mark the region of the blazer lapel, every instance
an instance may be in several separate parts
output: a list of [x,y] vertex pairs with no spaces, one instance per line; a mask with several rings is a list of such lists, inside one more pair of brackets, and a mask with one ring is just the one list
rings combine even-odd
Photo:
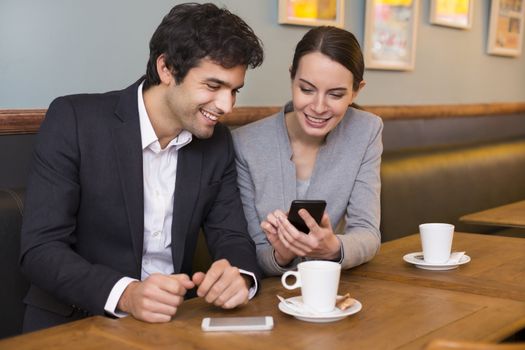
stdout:
[[194,137],[191,143],[182,148],[178,151],[177,170],[174,198],[172,229],[172,254],[175,274],[179,272],[182,266],[187,235],[190,229],[190,225],[200,189],[202,162],[203,153],[199,146],[200,142]]
[[142,146],[139,120],[137,95],[138,83],[135,83],[124,91],[115,112],[120,121],[112,131],[114,148],[119,171],[119,175],[121,182],[121,186],[128,218],[130,233],[136,262],[137,276],[140,276],[142,256],[144,227],[143,171]]

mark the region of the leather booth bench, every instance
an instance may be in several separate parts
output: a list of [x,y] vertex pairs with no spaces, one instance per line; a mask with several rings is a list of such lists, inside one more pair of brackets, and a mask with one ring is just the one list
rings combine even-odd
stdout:
[[454,224],[457,231],[484,233],[492,233],[503,228],[469,225],[459,222],[459,218],[466,214],[525,199],[525,104],[520,104],[518,108],[506,110],[493,104],[440,106],[418,109],[410,108],[394,112],[393,118],[384,118],[383,142],[384,146],[381,169],[381,230],[383,242],[418,232],[418,225],[425,222],[444,222]]
[[20,233],[22,221],[24,189],[0,189],[0,255],[1,259],[0,268],[0,308],[1,312],[0,323],[0,338],[20,333],[22,325],[24,306],[22,299],[26,293],[29,286],[28,282],[21,272],[18,264],[20,245]]
[[447,146],[386,152],[382,156],[381,177],[382,184],[381,199],[381,229],[383,242],[418,232],[418,224],[426,222],[443,222],[455,224],[457,231],[487,233],[494,232],[494,228],[464,224],[457,220],[463,215],[520,200],[525,199],[525,138],[486,143],[480,143],[458,146]]

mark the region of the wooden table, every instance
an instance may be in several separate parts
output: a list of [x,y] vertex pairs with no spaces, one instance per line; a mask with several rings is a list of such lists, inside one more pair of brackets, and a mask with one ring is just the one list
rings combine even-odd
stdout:
[[471,224],[476,224],[496,226],[510,227],[525,228],[525,200],[513,203],[482,211],[466,215],[461,217],[460,221]]
[[[94,317],[41,331],[0,341],[0,349],[39,349],[43,348],[64,349],[209,349],[331,349],[422,349],[430,340],[438,338],[495,342],[501,340],[525,326],[525,303],[519,301],[422,286],[358,276],[351,271],[345,271],[342,276],[339,293],[349,292],[363,304],[363,310],[335,323],[320,324],[303,322],[278,311],[276,293],[288,297],[295,294],[284,289],[277,278],[264,280],[263,288],[258,296],[243,308],[227,311],[221,310],[208,305],[201,299],[195,299],[185,302],[174,319],[167,324],[146,324],[130,317],[118,320],[101,317]],[[199,328],[202,318],[208,316],[248,316],[267,315],[273,316],[275,324],[273,331],[240,333],[205,333]]]
[[402,257],[408,253],[422,251],[419,234],[409,236],[382,244],[380,252],[371,262],[353,269],[352,273],[356,275],[441,289],[451,290],[474,294],[505,298],[525,302],[525,238],[516,238],[455,232],[453,242],[453,251],[465,251],[472,260],[467,264],[459,266],[457,269],[445,271],[430,271],[420,269],[403,261]]

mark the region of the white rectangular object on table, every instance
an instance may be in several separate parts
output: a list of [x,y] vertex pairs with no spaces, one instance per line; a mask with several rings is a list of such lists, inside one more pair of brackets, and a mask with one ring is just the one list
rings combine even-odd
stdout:
[[254,317],[207,317],[202,320],[201,327],[203,331],[258,331],[271,330],[274,324],[272,316],[256,316]]

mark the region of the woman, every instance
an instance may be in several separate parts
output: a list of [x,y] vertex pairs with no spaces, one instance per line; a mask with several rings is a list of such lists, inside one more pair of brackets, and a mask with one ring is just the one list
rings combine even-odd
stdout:
[[[235,130],[233,135],[237,159],[238,181],[249,231],[257,246],[258,262],[266,275],[278,275],[292,268],[303,259],[326,259],[340,262],[343,268],[350,268],[372,259],[380,245],[380,164],[382,149],[382,123],[379,117],[355,108],[353,102],[365,84],[363,80],[364,66],[362,53],[355,37],[350,32],[333,27],[318,27],[309,31],[297,45],[290,71],[292,83],[292,100],[277,114]],[[308,225],[309,232],[300,232],[287,220],[286,211],[293,199],[324,199],[328,206],[319,224],[303,208],[299,213]]]

